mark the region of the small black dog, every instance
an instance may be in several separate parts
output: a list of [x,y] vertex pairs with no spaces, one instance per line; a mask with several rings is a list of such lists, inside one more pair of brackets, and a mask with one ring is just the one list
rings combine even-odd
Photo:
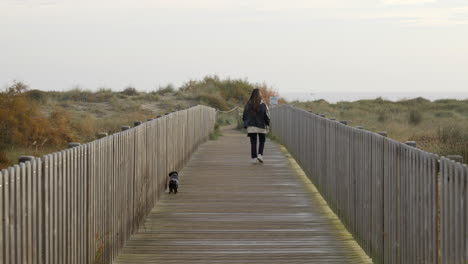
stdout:
[[178,186],[179,184],[178,173],[174,171],[169,173],[169,193],[175,192],[174,193],[176,194],[178,191]]

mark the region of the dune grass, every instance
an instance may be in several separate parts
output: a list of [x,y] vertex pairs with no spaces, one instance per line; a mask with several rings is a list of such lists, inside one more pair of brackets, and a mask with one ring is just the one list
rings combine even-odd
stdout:
[[[170,84],[156,88],[152,91],[143,92],[132,86],[128,86],[121,90],[103,88],[93,91],[78,87],[65,91],[44,91],[31,89],[23,83],[15,82],[5,90],[0,92],[0,169],[16,164],[19,156],[26,155],[40,156],[44,154],[64,149],[68,142],[74,141],[84,143],[94,140],[98,132],[106,132],[110,134],[120,131],[122,125],[131,125],[135,121],[144,121],[165,113],[183,109],[199,104],[205,104],[220,110],[226,110],[243,105],[254,88],[261,88],[266,98],[277,93],[265,84],[256,84],[240,79],[221,79],[216,76],[209,76],[200,80],[192,80],[177,88]],[[236,118],[231,115],[221,115],[217,126],[222,126],[234,123]],[[219,137],[220,133],[219,127],[213,134],[213,138]]]
[[348,120],[348,125],[355,126],[362,126],[366,129],[375,132],[386,131],[389,137],[401,142],[412,140],[416,141],[419,148],[441,155],[462,155],[467,163],[468,153],[468,100],[455,100],[449,99],[430,101],[423,98],[419,98],[399,101],[395,102],[378,98],[373,100],[362,100],[354,102],[340,102],[333,104],[321,100],[306,102],[291,102],[292,105],[311,111],[341,120]]

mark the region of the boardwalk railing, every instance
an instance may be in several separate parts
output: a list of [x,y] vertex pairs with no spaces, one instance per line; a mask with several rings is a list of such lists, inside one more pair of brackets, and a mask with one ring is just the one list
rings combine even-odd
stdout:
[[197,106],[189,109],[171,113],[138,126],[77,147],[45,156],[1,171],[0,176],[0,263],[55,263],[60,264],[111,263],[132,233],[137,229],[165,189],[167,172],[181,169],[198,146],[207,139],[214,126],[216,113],[214,109],[203,106]]
[[290,106],[283,105],[271,109],[273,133],[289,150],[325,198],[329,205],[340,218],[363,248],[373,259],[375,263],[468,263],[468,168],[461,164],[392,140],[375,133],[348,126],[336,121]]

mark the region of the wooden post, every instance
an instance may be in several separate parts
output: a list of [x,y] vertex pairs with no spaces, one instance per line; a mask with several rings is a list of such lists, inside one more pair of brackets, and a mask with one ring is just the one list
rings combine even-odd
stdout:
[[455,161],[461,163],[463,163],[463,156],[459,155],[448,155],[447,158]]
[[382,132],[378,132],[378,134],[384,137],[388,137],[388,133],[385,131],[380,131]]
[[130,126],[122,126],[121,129],[123,131],[131,129],[130,128]]
[[348,125],[348,121],[344,120],[343,120],[339,121],[339,122],[344,125]]
[[405,144],[412,147],[416,148],[417,144],[416,145],[416,141],[406,141]]
[[99,139],[104,137],[108,136],[108,133],[104,132],[101,132],[97,134],[97,136]]
[[134,121],[134,125],[135,127],[141,125],[142,123],[142,121]]
[[79,142],[71,142],[69,143],[68,144],[68,148],[73,148],[81,145],[80,144]]
[[20,158],[19,156],[18,163],[22,163],[28,161],[33,161],[35,157],[33,156],[21,156]]

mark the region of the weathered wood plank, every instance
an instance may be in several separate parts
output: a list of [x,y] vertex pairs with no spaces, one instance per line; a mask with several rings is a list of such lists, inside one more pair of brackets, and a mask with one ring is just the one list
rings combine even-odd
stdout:
[[262,165],[249,165],[249,144],[245,135],[232,131],[224,131],[221,139],[207,143],[201,147],[181,172],[181,190],[177,195],[163,194],[162,199],[151,212],[137,233],[133,235],[117,258],[115,263],[152,263],[156,262],[189,263],[276,263],[292,262],[297,263],[322,263],[326,262],[345,263],[360,263],[371,262],[362,253],[349,235],[344,235],[336,230],[344,230],[336,217],[332,218],[330,210],[324,212],[324,202],[312,185],[291,166],[284,153],[275,145],[268,141],[265,148],[266,163]]
[[4,177],[4,173],[3,170],[0,170],[0,224],[1,222],[0,231],[0,259],[3,263],[7,263],[6,260],[7,253],[5,247],[6,247],[7,239],[6,233],[4,230],[4,228],[6,224],[6,217],[7,219],[5,212],[6,203],[5,195],[6,191],[4,190],[6,189],[5,182],[6,174]]

